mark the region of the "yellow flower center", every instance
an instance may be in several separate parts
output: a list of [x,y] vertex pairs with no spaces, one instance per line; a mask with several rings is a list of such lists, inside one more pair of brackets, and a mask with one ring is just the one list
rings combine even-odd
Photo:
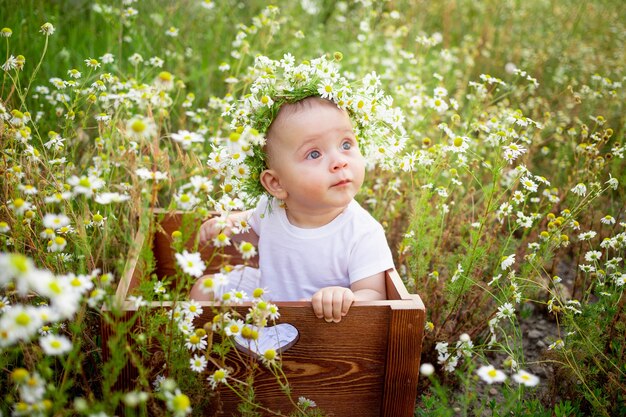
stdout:
[[273,349],[269,349],[265,351],[263,355],[266,360],[271,361],[275,359],[277,354],[275,350]]
[[188,396],[184,394],[180,394],[176,395],[173,400],[172,404],[175,411],[183,411],[187,410],[190,406],[190,400]]
[[158,76],[161,81],[166,82],[172,81],[173,77],[173,75],[169,72],[165,71],[161,71]]
[[15,269],[16,269],[20,272],[25,273],[28,269],[28,259],[26,256],[18,254],[13,254],[15,255],[11,255],[11,263]]
[[15,323],[21,326],[26,326],[31,322],[31,318],[27,313],[23,312],[18,315],[17,315],[15,319]]
[[136,119],[132,122],[131,127],[132,131],[136,133],[142,133],[147,129],[147,125],[143,120],[139,119]]
[[58,283],[59,282],[53,281],[48,285],[48,287],[49,289],[56,294],[60,294],[62,292],[61,288]]

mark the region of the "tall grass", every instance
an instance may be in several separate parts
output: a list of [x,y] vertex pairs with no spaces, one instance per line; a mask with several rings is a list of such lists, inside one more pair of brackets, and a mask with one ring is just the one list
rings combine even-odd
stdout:
[[[200,219],[224,193],[209,155],[229,132],[221,114],[231,99],[242,97],[250,83],[248,69],[258,53],[277,59],[290,52],[298,61],[342,51],[342,68],[357,80],[376,70],[384,87],[406,114],[407,145],[393,172],[371,171],[359,200],[383,223],[407,287],[421,295],[429,311],[422,361],[436,366],[434,374],[425,368],[416,415],[622,415],[626,382],[624,287],[626,242],[624,145],[625,11],[620,1],[484,1],[282,2],[271,8],[263,2],[217,1],[101,1],[17,2],[2,0],[0,26],[10,29],[0,43],[3,70],[0,91],[1,148],[0,265],[0,364],[1,412],[8,415],[111,415],[120,407],[138,415],[202,413],[204,391],[221,376],[211,367],[198,374],[188,367],[194,353],[178,348],[190,340],[164,312],[154,315],[141,308],[134,318],[146,326],[137,334],[120,324],[110,342],[112,360],[102,362],[98,320],[114,322],[121,314],[112,297],[138,230],[151,234],[154,208],[186,208]],[[527,361],[522,342],[528,339],[520,323],[537,314],[556,326],[558,334],[540,358]],[[179,270],[179,286],[160,293],[156,277],[146,276],[138,304],[145,300],[184,300],[192,279]],[[126,360],[126,335],[141,349],[129,358],[141,370],[135,392],[117,391],[113,381]],[[153,383],[158,372],[149,361],[151,345],[163,346],[170,376],[159,392]],[[188,147],[172,139],[181,129],[198,133],[205,139]],[[538,385],[514,382],[522,369],[542,377]],[[54,338],[49,333],[71,343],[67,349],[50,345]],[[254,401],[243,401],[242,412],[254,415]],[[312,413],[307,404],[297,404],[294,413]],[[47,21],[56,29],[51,35],[40,32]],[[489,379],[503,371],[507,379],[503,384]],[[219,359],[229,348],[223,350],[206,356]],[[479,369],[493,364],[492,376]]]

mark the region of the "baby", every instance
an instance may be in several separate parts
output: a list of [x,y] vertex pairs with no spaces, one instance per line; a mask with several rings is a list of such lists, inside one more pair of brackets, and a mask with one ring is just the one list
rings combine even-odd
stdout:
[[[266,132],[265,159],[267,169],[262,171],[259,180],[270,197],[262,197],[255,209],[231,214],[227,218],[226,227],[216,219],[207,220],[200,229],[200,243],[206,242],[223,232],[230,235],[232,228],[242,220],[247,220],[252,228],[249,232],[233,235],[234,239],[243,240],[257,244],[259,253],[260,286],[268,289],[268,296],[274,301],[310,299],[316,316],[330,322],[339,322],[355,300],[381,300],[386,298],[384,271],[394,267],[392,256],[382,226],[353,199],[364,181],[365,161],[360,151],[349,115],[332,101],[318,97],[309,97],[293,103],[283,104]],[[192,289],[190,297],[197,300],[208,299],[199,280]]]

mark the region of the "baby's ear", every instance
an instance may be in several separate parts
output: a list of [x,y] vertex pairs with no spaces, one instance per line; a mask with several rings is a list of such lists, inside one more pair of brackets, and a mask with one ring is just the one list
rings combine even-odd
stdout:
[[284,200],[287,196],[287,192],[282,186],[279,178],[277,174],[274,170],[268,169],[261,172],[260,179],[261,183],[268,193],[274,197],[280,200]]

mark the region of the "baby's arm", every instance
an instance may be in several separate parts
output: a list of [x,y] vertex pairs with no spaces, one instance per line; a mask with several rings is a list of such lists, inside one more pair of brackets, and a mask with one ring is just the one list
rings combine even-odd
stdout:
[[336,286],[323,288],[314,294],[311,300],[314,312],[318,318],[323,318],[328,322],[339,322],[343,316],[347,314],[349,309],[354,301],[363,301],[382,300],[386,299],[386,289],[384,271],[368,277],[361,279],[352,284],[350,288]]
[[[220,233],[224,233],[228,238],[232,236],[234,241],[247,241],[255,245],[258,245],[258,236],[247,223],[252,213],[252,209],[247,211],[230,213],[227,217],[214,217],[209,219],[202,224],[199,231],[199,241],[200,245],[205,245],[211,240],[217,237]],[[206,275],[196,281],[193,286],[190,293],[190,298],[196,300],[213,300],[214,296],[211,285],[206,285],[205,280],[213,280],[212,276]],[[241,230],[248,227],[248,231],[235,233],[235,231]]]
[[199,241],[202,246],[222,233],[229,237],[233,236],[233,239],[237,241],[247,241],[255,245],[258,245],[258,236],[251,228],[246,232],[234,233],[234,230],[241,230],[247,223],[253,211],[251,210],[240,212],[234,212],[225,217],[214,217],[209,219],[202,224],[199,233]]

